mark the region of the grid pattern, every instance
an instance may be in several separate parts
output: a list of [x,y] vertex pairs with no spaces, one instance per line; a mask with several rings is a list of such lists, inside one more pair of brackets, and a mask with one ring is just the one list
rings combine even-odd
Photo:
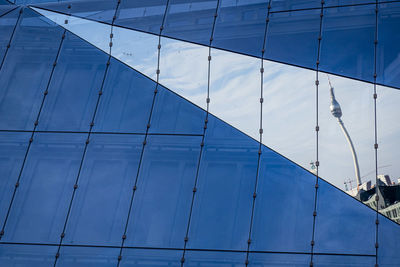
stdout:
[[[208,32],[208,56],[203,59],[208,65],[205,111],[170,91],[158,82],[162,73],[160,62],[163,53],[162,36],[168,29],[170,7],[175,1],[163,1],[158,28],[157,60],[154,68],[155,82],[113,58],[114,27],[120,20],[121,9],[126,8],[124,1],[108,1],[107,8],[112,5],[108,31],[103,33],[110,47],[107,54],[27,8],[19,8],[3,15],[6,22],[2,29],[2,63],[0,69],[0,79],[2,99],[1,142],[1,191],[0,218],[1,222],[0,263],[6,266],[210,266],[339,266],[345,264],[352,266],[397,266],[400,262],[397,255],[399,226],[318,177],[293,163],[262,144],[264,129],[262,114],[264,99],[264,60],[270,52],[268,33],[273,31],[273,18],[284,11],[272,1],[265,3],[267,12],[262,27],[262,39],[256,56],[260,58],[260,97],[255,104],[260,105],[259,122],[259,140],[255,141],[209,113],[212,102],[212,48],[222,32],[218,25],[224,1],[215,1]],[[312,12],[317,11],[319,24],[318,45],[314,52],[316,75],[316,162],[318,162],[318,102],[319,68],[322,58],[325,19],[328,15],[323,2],[317,5],[305,6]],[[66,15],[84,11],[79,3],[67,3],[62,6]],[[376,100],[377,75],[375,66],[373,99]],[[380,4],[374,3],[374,13],[377,22]],[[373,39],[371,45],[377,50],[377,42]],[[375,145],[377,136],[375,115]]]

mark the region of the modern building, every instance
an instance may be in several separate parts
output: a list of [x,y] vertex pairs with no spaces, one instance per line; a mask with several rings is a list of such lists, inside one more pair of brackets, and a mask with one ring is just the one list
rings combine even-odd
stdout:
[[[398,101],[400,85],[400,1],[338,0],[77,0],[70,1],[39,0],[0,0],[0,266],[224,266],[400,266],[400,225],[394,221],[400,213],[396,202],[378,204],[399,195],[398,185],[380,185],[378,174],[387,173],[392,177],[400,177],[398,159],[400,135]],[[343,119],[358,152],[362,179],[366,173],[374,185],[354,198],[339,188],[345,179],[354,179],[353,161],[345,140],[329,109],[330,100],[327,73],[343,110]],[[308,171],[310,160],[315,169]]]

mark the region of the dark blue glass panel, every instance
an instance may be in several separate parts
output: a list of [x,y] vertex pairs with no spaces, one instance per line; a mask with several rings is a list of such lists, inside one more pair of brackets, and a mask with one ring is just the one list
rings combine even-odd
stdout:
[[23,245],[0,244],[0,265],[8,267],[34,267],[53,266],[55,257],[54,257],[57,251],[57,246]]
[[10,10],[9,6],[0,6],[0,65],[6,53],[7,45],[9,44],[12,33],[18,18],[18,10],[10,11],[12,12],[6,13]]
[[103,92],[95,119],[94,131],[111,132],[128,132],[145,133],[153,99],[155,86],[154,82],[116,60],[112,59],[105,83]]
[[13,9],[17,8],[16,7],[12,5],[6,5],[8,4],[2,5],[0,1],[0,17],[5,15],[7,13]]
[[[252,202],[256,176],[258,153],[258,143],[237,130],[212,116],[210,116],[208,129],[205,138],[205,145],[203,151],[197,185],[197,191],[195,197],[189,235],[188,248],[221,249],[246,249],[250,226]],[[231,128],[229,135],[224,135],[225,128]]]
[[2,241],[38,243],[58,243],[60,234],[61,234],[74,185],[83,151],[86,138],[86,134],[58,134],[38,133],[35,136],[23,171],[18,189],[5,230],[5,234]]
[[375,266],[376,261],[376,257],[372,255],[373,256],[349,256],[329,255],[314,255],[313,262],[316,266],[326,267],[343,266],[356,267]]
[[110,248],[88,247],[61,247],[60,256],[57,262],[57,266],[62,267],[72,267],[70,266],[79,267],[115,267],[118,262],[118,257],[120,250],[119,248]]
[[153,113],[152,115],[150,133],[160,133],[183,134],[202,134],[204,125],[205,111],[197,107],[191,103],[163,87],[159,86]]
[[375,255],[375,222],[376,212],[372,209],[340,190],[320,179],[319,184],[317,206],[317,213],[315,229],[315,244],[314,251],[318,253],[346,253]]
[[287,159],[270,150],[266,147],[263,148],[260,164],[260,169],[257,190],[253,223],[252,240],[250,249],[254,251],[275,251],[308,252],[310,249],[310,243],[312,232],[315,188],[314,187],[316,180],[315,176]]
[[222,252],[200,251],[187,251],[185,255],[185,266],[190,267],[235,267],[244,266],[246,258],[246,253],[238,252]]
[[103,79],[108,58],[106,54],[79,38],[72,34],[67,33],[61,50],[59,59],[49,86],[49,93],[45,101],[41,115],[39,119],[38,130],[72,131],[88,131],[94,112],[99,93]]
[[3,66],[0,72],[0,129],[28,130],[33,129],[45,88],[46,88],[54,61],[56,57],[62,34],[62,29],[43,17],[38,15],[29,9],[25,9],[23,15],[22,21],[18,26]]
[[311,68],[315,68],[318,48],[318,38],[320,26],[320,9],[311,10],[275,13],[270,14],[270,20],[267,33],[265,49],[265,58],[272,60]]
[[268,0],[258,0],[254,1],[238,0],[221,0],[215,27],[213,46],[260,57],[263,47],[267,12]]
[[23,161],[27,148],[29,139],[32,133],[10,133],[2,132],[0,135],[0,223],[3,223],[10,203],[15,186]]
[[[371,3],[375,4],[377,2],[374,0],[325,0],[325,4],[324,7],[334,6],[351,5],[366,4]],[[386,0],[379,0],[379,2],[384,1],[388,1]]]
[[180,260],[182,255],[182,251],[178,250],[166,250],[144,249],[128,249],[124,248],[123,251],[122,258],[120,266],[123,267],[129,267],[133,266],[138,267],[153,267],[157,266],[180,267],[181,265]]
[[320,69],[324,71],[368,81],[372,81],[374,68],[374,45],[375,23],[375,5],[363,5],[356,8],[352,7],[328,8],[324,10],[324,14],[322,28],[322,35],[320,59]]
[[310,8],[320,8],[321,6],[321,1],[319,0],[271,0],[271,10],[272,12],[276,11],[291,10],[301,9]]
[[91,138],[85,157],[78,183],[79,187],[75,196],[66,230],[65,243],[74,244],[109,245],[119,246],[121,242],[121,237],[124,231],[126,219],[126,214],[129,208],[132,191],[142,148],[143,136],[139,135],[113,135],[93,134]]
[[400,87],[400,72],[399,68],[400,60],[400,35],[398,31],[400,27],[400,3],[380,4],[378,14],[378,34],[377,63],[377,82],[386,85]]
[[271,253],[249,253],[249,267],[276,267],[280,266],[295,267],[310,267],[310,255],[302,254],[289,254],[281,253],[283,254]]
[[[394,222],[386,218],[379,214],[379,222],[380,222],[378,230],[378,235],[379,233],[378,240],[379,245],[378,254],[378,262],[379,266],[387,267],[392,266],[400,266],[400,254],[398,253],[400,249],[400,226]],[[400,212],[399,208],[397,212]]]
[[10,3],[5,0],[0,0],[0,5],[9,5]]
[[154,33],[159,34],[166,8],[167,0],[139,0],[135,1],[122,1],[119,9],[119,13],[115,22],[115,25],[118,25],[130,28]]
[[167,14],[165,20],[165,29],[162,34],[168,36],[202,44],[208,45],[210,40],[212,28],[214,20],[214,16],[217,6],[217,1],[215,0],[208,1],[200,0],[170,0]]
[[201,137],[185,136],[149,136],[147,142],[143,157],[141,169],[138,179],[137,188],[134,198],[127,234],[126,245],[131,246],[162,247],[182,247],[184,243],[184,239],[188,220],[196,171],[200,148]]

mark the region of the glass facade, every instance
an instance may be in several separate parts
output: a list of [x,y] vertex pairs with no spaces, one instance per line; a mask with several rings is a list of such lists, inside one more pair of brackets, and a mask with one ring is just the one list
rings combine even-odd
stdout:
[[398,104],[400,81],[397,65],[400,57],[398,45],[400,1],[338,0],[313,1],[237,0],[79,0],[70,1],[32,0],[0,0],[0,266],[216,266],[399,266],[400,214],[400,188]]

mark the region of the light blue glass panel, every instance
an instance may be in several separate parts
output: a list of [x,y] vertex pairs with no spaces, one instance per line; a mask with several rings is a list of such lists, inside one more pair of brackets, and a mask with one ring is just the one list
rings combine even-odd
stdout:
[[318,48],[318,38],[320,27],[320,9],[313,9],[311,10],[297,11],[276,13],[270,14],[270,19],[267,34],[265,48],[265,58],[272,60],[310,68],[315,68],[316,64]]
[[0,265],[8,267],[38,267],[53,266],[56,252],[57,252],[57,246],[29,245],[18,245],[4,244],[0,244]]
[[244,266],[246,258],[246,253],[238,252],[223,252],[201,251],[187,251],[185,255],[185,262],[184,266],[191,267],[235,267]]
[[324,9],[324,14],[322,28],[322,36],[320,58],[320,70],[336,74],[368,81],[373,81],[374,63],[374,45],[375,23],[375,5],[363,5],[356,8],[352,7],[328,8]]
[[378,252],[378,262],[379,266],[386,267],[392,267],[400,265],[400,255],[398,252],[400,248],[400,226],[394,222],[386,218],[379,214],[379,222],[380,222],[378,230],[378,235],[379,233],[378,240],[379,245]]
[[400,73],[399,69],[400,59],[400,51],[399,47],[400,43],[400,37],[398,30],[400,27],[400,3],[388,3],[386,4],[380,4],[378,8],[378,36],[377,59],[377,82],[386,85],[391,86],[400,87]]
[[143,136],[139,135],[122,135],[112,134],[108,135],[98,134],[92,134],[85,157],[78,183],[78,188],[73,203],[66,231],[65,243],[70,244],[111,245],[117,246],[120,245],[123,232],[126,220],[126,214],[129,208],[130,200],[135,179],[142,146]]
[[366,254],[371,255],[375,254],[375,222],[376,212],[364,204],[337,188],[320,179],[319,184],[317,206],[317,214],[315,228],[315,244],[314,251],[317,253],[339,253]]
[[121,1],[121,3],[115,24],[133,29],[159,34],[163,19],[166,9],[167,0],[138,0],[136,1]]
[[123,251],[122,258],[120,266],[123,267],[129,267],[133,266],[138,267],[153,267],[158,266],[179,267],[181,266],[180,259],[181,259],[182,251],[178,250],[167,250],[145,249],[128,249],[124,248]]
[[118,261],[117,261],[120,249],[118,248],[91,247],[68,247],[62,246],[60,252],[60,256],[57,262],[57,266],[62,267],[68,267],[72,266],[77,267],[115,267]]
[[196,171],[200,148],[201,137],[185,136],[149,136],[147,140],[138,181],[127,232],[126,246],[165,247],[171,247],[175,248],[183,246],[188,220]]
[[2,241],[22,242],[33,243],[58,243],[61,234],[74,185],[82,155],[86,137],[86,134],[58,134],[38,133],[35,136],[23,171],[18,189],[5,230],[5,234]]
[[313,262],[315,266],[328,267],[341,266],[356,267],[375,266],[376,261],[376,257],[374,255],[368,256],[357,256],[337,255],[314,255]]
[[263,146],[263,151],[260,162],[260,169],[258,181],[253,223],[251,250],[256,251],[308,252],[310,249],[310,243],[312,232],[315,188],[314,187],[316,180],[315,176],[289,160]]
[[69,131],[88,131],[94,112],[96,104],[103,79],[108,58],[106,54],[72,34],[67,33],[61,50],[59,59],[56,67],[48,90],[49,92],[45,101],[41,115],[39,119],[38,130]]
[[201,0],[170,0],[165,20],[165,31],[163,31],[163,35],[185,40],[189,40],[192,42],[208,45],[210,40],[214,19],[214,15],[217,7],[217,0],[211,0],[207,1]]
[[46,88],[61,39],[62,34],[62,30],[53,23],[37,14],[29,9],[25,9],[22,20],[16,30],[16,32],[5,60],[3,67],[0,72],[0,129],[28,130],[33,129],[45,88]]
[[271,10],[272,12],[276,11],[291,10],[301,9],[316,8],[320,8],[321,6],[321,0],[271,0]]
[[[205,143],[203,151],[197,185],[197,191],[195,197],[189,235],[188,248],[215,249],[246,249],[250,226],[252,202],[256,176],[258,153],[258,143],[237,130],[212,116],[209,116],[209,123],[205,138]],[[230,132],[225,136],[224,131]]]
[[18,177],[28,145],[28,141],[32,133],[10,133],[2,132],[0,135],[0,223],[3,223],[7,212]]
[[279,267],[283,266],[292,267],[310,267],[310,255],[304,254],[296,254],[280,253],[282,254],[274,253],[249,253],[249,267]]
[[246,54],[261,57],[261,50],[263,49],[267,12],[268,0],[254,0],[250,1],[246,0],[221,0],[215,27],[214,39],[212,44],[214,47],[221,48]]
[[153,100],[155,83],[117,60],[112,59],[105,83],[104,87],[104,91],[99,104],[98,111],[96,115],[93,131],[108,132],[124,132],[145,133]]

